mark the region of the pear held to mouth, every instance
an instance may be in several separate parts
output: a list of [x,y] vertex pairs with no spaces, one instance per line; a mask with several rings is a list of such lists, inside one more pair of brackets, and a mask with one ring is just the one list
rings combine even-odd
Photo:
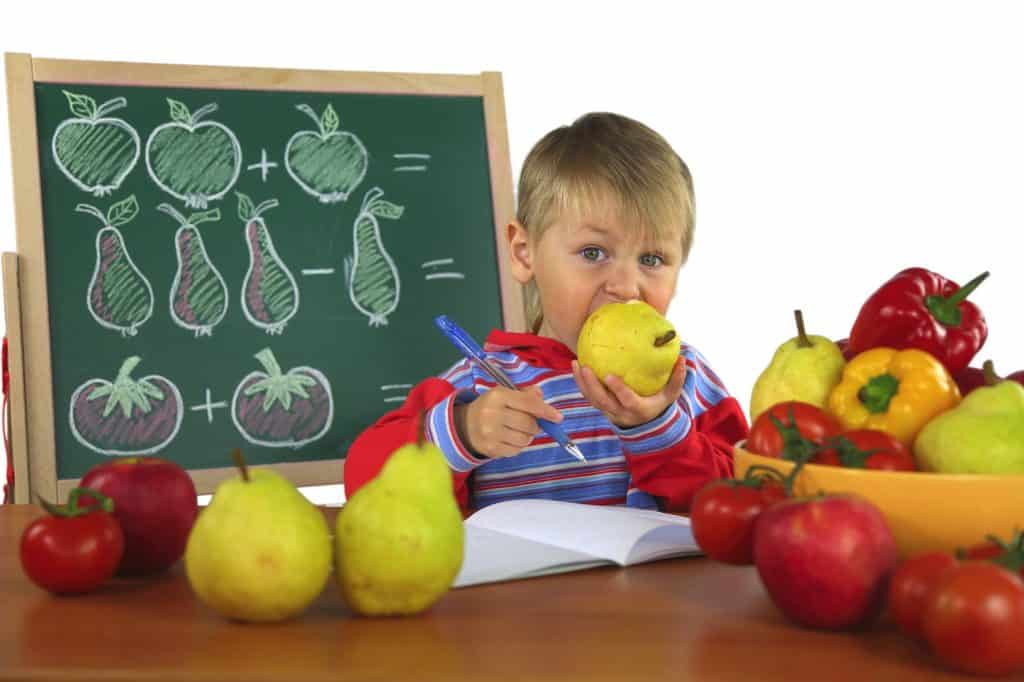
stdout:
[[651,396],[664,388],[679,357],[681,342],[672,324],[649,304],[641,301],[631,301],[626,303],[611,303],[603,305],[589,316],[581,329],[577,343],[579,365],[589,367],[602,382],[609,374],[619,376],[638,395]]

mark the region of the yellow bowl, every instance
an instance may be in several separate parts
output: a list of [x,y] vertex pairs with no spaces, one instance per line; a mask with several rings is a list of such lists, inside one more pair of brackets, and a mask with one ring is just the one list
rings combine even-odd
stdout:
[[[1016,529],[1024,528],[1024,475],[981,475],[875,471],[809,464],[798,474],[793,491],[799,495],[812,495],[820,491],[832,493],[853,493],[873,503],[885,515],[902,557],[930,550],[950,551],[982,542],[987,534],[994,534],[1007,540]],[[743,449],[741,441],[734,449],[735,478],[742,478],[751,465],[770,466],[787,475],[794,463],[751,453]]]

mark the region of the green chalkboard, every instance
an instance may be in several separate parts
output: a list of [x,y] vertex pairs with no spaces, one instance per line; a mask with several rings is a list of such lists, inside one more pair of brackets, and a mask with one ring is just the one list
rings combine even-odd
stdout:
[[431,323],[435,315],[446,312],[479,338],[503,321],[483,97],[97,85],[47,82],[34,84],[48,301],[57,479],[73,479],[112,455],[154,453],[193,469],[228,467],[228,451],[240,446],[251,464],[312,462],[342,457],[353,438],[386,411],[398,406],[412,385],[452,364],[457,355]]

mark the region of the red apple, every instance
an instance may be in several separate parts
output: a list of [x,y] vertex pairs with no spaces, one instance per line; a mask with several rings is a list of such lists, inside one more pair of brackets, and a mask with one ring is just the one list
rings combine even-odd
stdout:
[[789,618],[805,626],[828,629],[842,629],[867,625],[881,612],[890,576],[897,564],[897,550],[893,536],[880,511],[871,503],[851,495],[827,495],[811,498],[799,498],[780,503],[763,511],[754,524],[754,561],[763,584],[774,602]]
[[[193,482],[186,471],[175,462],[155,457],[123,457],[109,460],[90,469],[81,480],[80,486],[94,489],[113,499],[115,516],[121,525],[125,540],[124,554],[118,569],[118,575],[146,575],[162,571],[176,562],[184,552],[188,536],[198,512],[197,495]],[[90,502],[85,495],[80,500]]]
[[[962,395],[965,396],[978,387],[988,385],[990,381],[995,382],[1002,380],[1012,380],[1024,385],[1024,370],[1015,372],[1005,377],[999,377],[995,372],[992,361],[986,360],[981,368],[975,367],[968,367],[953,376]],[[991,379],[987,376],[986,372],[991,372]]]

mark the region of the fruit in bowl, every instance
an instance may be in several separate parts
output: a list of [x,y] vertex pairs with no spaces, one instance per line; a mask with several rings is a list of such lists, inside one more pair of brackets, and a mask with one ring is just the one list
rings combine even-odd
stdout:
[[[945,474],[926,472],[885,471],[807,464],[795,479],[794,494],[813,495],[819,492],[856,494],[874,504],[882,511],[893,533],[900,555],[904,557],[929,550],[951,551],[974,544],[985,535],[1010,536],[1017,527],[1024,526],[1024,507],[1020,502],[1020,490],[1024,489],[1024,474],[997,475]],[[734,448],[734,477],[743,478],[750,467],[758,465],[772,468],[787,475],[795,464],[791,461],[754,454],[745,448],[746,442],[742,441]]]

